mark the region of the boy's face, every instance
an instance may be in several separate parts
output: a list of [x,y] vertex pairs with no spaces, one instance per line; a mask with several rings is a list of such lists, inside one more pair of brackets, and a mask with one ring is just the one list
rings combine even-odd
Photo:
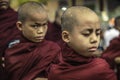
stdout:
[[7,9],[9,5],[9,1],[11,0],[0,0],[0,9]]
[[28,16],[30,17],[26,19],[25,22],[20,25],[18,21],[19,27],[18,25],[19,30],[21,30],[24,36],[29,40],[33,42],[39,42],[43,41],[47,30],[47,22],[48,18],[47,20],[47,14],[43,13],[35,13],[34,15]]
[[[94,21],[94,20],[92,21],[85,21],[81,22],[81,24],[82,25],[78,26],[73,27],[73,28],[72,32],[68,32],[68,37],[66,38],[68,38],[67,42],[69,46],[73,49],[79,54],[87,57],[94,56],[99,44],[100,38],[100,34],[101,30],[100,29],[100,25],[99,21]],[[63,32],[64,34],[64,31]]]

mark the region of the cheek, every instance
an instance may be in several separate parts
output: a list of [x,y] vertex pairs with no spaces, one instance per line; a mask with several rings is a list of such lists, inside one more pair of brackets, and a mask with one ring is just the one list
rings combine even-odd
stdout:
[[73,43],[72,44],[78,49],[85,49],[88,44],[88,41],[87,40],[78,38],[79,39],[73,40]]
[[46,33],[48,29],[47,25],[44,30],[45,34]]
[[44,31],[46,35],[48,29],[46,28]]
[[29,37],[34,35],[35,33],[35,31],[30,29],[25,29],[24,32],[25,35],[29,36]]

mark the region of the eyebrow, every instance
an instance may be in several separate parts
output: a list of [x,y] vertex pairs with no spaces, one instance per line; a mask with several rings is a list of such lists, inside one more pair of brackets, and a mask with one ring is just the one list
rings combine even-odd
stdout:
[[48,23],[48,22],[41,23],[37,23],[35,22],[36,25],[42,25]]
[[[83,31],[88,31],[92,32],[93,30],[91,27],[90,29],[86,29]],[[95,30],[97,31],[102,30],[100,29],[102,28],[98,28],[98,29]]]
[[101,28],[100,28],[95,31],[101,31]]

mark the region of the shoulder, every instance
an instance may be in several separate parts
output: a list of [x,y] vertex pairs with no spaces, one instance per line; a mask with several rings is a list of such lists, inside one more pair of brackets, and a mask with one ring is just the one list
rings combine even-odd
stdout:
[[105,66],[109,67],[109,64],[106,62],[107,61],[101,58],[95,58],[93,62],[97,65],[102,67],[106,67]]
[[95,61],[91,62],[94,64],[94,68],[97,68],[95,69],[100,71],[98,72],[101,74],[107,74],[108,72],[114,74],[114,72],[111,68],[107,61],[105,59],[101,58],[97,58],[93,60]]
[[116,46],[119,46],[120,44],[120,36],[114,38],[112,38],[114,39],[110,41],[110,45],[114,46],[112,45]]
[[95,63],[96,63],[96,67],[98,67],[95,69],[99,70],[98,73],[99,75],[104,74],[100,77],[106,80],[116,80],[116,75],[113,69],[111,69],[110,65],[106,62],[107,61],[101,58],[96,58]]

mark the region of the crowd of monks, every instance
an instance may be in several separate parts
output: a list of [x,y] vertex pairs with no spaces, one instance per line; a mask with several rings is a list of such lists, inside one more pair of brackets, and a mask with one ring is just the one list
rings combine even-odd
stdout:
[[[112,40],[109,47],[104,51],[102,52],[101,56],[98,57],[99,52],[97,49],[99,45],[101,31],[100,28],[100,22],[99,18],[95,12],[88,8],[83,6],[73,6],[69,8],[64,12],[62,14],[60,18],[61,18],[61,22],[59,24],[56,22],[52,23],[48,22],[48,18],[47,13],[45,8],[44,10],[44,5],[40,3],[31,1],[27,2],[20,6],[20,7],[17,12],[10,8],[9,4],[9,0],[2,0],[0,3],[0,57],[0,80],[120,80],[119,78],[120,74],[119,63],[119,60],[117,65],[115,59],[119,57],[120,55],[120,46],[119,48],[120,40],[120,36]],[[117,68],[117,72],[113,71]]]

